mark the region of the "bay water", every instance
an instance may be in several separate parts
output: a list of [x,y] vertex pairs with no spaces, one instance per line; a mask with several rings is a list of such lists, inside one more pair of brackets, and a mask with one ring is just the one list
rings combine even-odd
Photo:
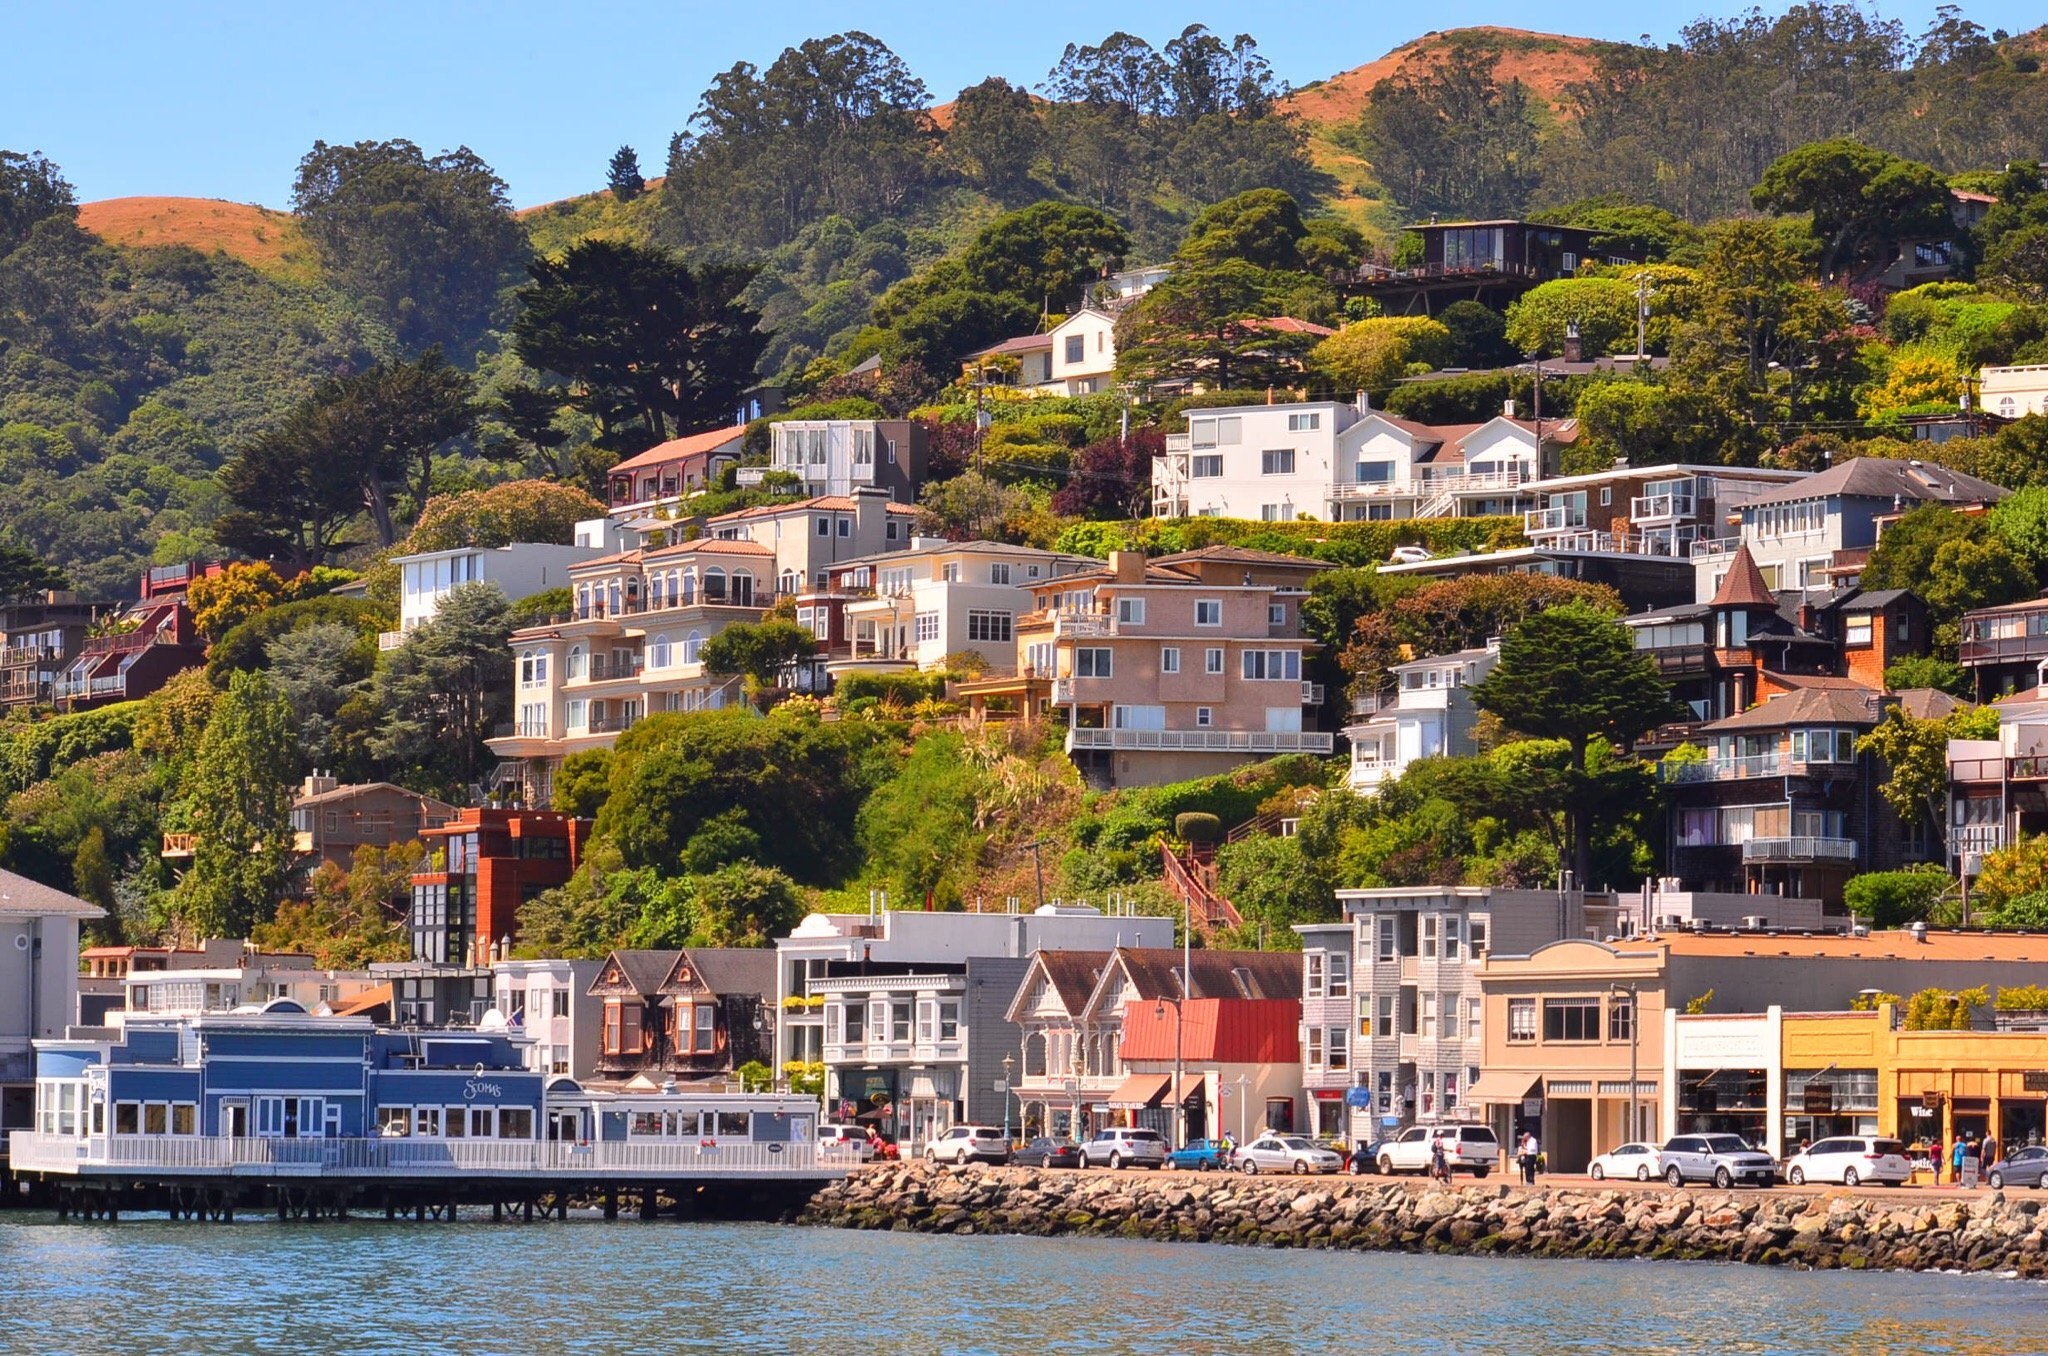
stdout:
[[919,1236],[772,1226],[574,1219],[547,1223],[176,1223],[142,1216],[109,1223],[59,1223],[52,1216],[0,1212],[0,1352],[585,1353],[940,1353],[1109,1352],[1553,1353],[1976,1353],[1985,1356],[2048,1351],[2048,1287],[1985,1276],[1823,1273],[1670,1262],[1581,1262],[1310,1252],[1057,1238]]

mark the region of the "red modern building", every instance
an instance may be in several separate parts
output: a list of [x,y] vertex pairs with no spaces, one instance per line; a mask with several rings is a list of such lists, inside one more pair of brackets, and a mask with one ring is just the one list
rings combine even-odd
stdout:
[[486,965],[516,938],[520,905],[547,889],[566,883],[581,860],[592,822],[558,812],[470,807],[460,810],[452,821],[421,831],[420,838],[437,855],[429,870],[413,876],[410,932],[415,960],[437,964]]

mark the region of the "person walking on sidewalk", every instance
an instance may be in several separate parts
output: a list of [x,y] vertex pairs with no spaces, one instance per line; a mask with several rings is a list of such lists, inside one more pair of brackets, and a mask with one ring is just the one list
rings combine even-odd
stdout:
[[1536,1182],[1536,1173],[1540,1152],[1540,1147],[1538,1139],[1534,1132],[1525,1130],[1518,1147],[1518,1158],[1524,1184],[1533,1186]]

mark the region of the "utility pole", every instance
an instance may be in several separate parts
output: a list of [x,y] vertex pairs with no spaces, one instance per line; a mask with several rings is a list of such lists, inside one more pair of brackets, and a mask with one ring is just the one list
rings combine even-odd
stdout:
[[1636,277],[1636,356],[1640,359],[1647,358],[1646,339],[1646,326],[1649,298],[1652,294],[1649,284],[1649,276],[1647,272],[1641,272]]

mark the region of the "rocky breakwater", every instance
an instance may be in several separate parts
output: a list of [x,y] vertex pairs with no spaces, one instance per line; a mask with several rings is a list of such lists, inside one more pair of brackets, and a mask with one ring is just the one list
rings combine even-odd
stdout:
[[2048,1226],[2037,1198],[1830,1191],[1719,1192],[1695,1190],[1544,1188],[1479,1184],[1452,1189],[1372,1178],[1318,1178],[957,1169],[915,1163],[867,1168],[819,1191],[801,1217],[812,1225],[935,1233],[1099,1236],[1289,1247],[1547,1257],[1711,1260],[1811,1268],[1993,1271],[2048,1278]]

